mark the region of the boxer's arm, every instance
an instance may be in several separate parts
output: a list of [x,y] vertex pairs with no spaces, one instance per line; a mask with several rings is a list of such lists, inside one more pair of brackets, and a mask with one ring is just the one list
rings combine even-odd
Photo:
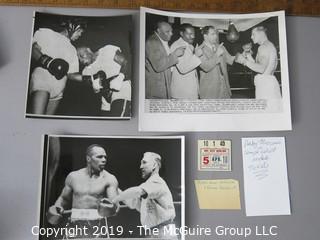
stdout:
[[58,207],[63,207],[61,208],[66,209],[70,204],[72,200],[72,196],[73,194],[71,182],[72,182],[72,178],[71,174],[69,174],[66,179],[64,188],[63,188],[62,192],[58,198],[54,205]]
[[41,51],[41,48],[35,41],[32,46],[32,58],[33,60],[38,61],[41,56],[43,55]]
[[77,72],[78,73],[68,73],[68,80],[76,81],[78,82],[82,82],[83,78],[81,73]]
[[69,73],[68,75],[68,79],[72,81],[79,82],[81,82],[93,88],[94,92],[97,93],[103,88],[105,83],[107,82],[106,75],[103,71],[100,71],[93,75],[83,75],[80,73]]
[[62,219],[63,216],[61,215],[64,213],[64,209],[66,209],[68,207],[72,200],[72,189],[70,183],[71,185],[71,178],[70,173],[67,177],[64,188],[63,189],[61,194],[53,206],[49,207],[47,215],[48,221],[50,224],[55,225],[59,224]]
[[249,53],[245,55],[245,57],[248,61],[252,62],[256,62],[255,61],[251,53]]
[[[111,200],[112,201],[118,194],[118,183],[117,179],[113,176],[110,178],[110,182],[106,190],[106,194],[107,198]],[[114,203],[116,206],[116,213],[119,212],[120,208],[120,207],[118,203]]]
[[247,67],[255,72],[260,73],[264,73],[265,70],[267,65],[266,62],[266,61],[261,59],[259,62],[260,63],[253,62],[246,60],[245,59],[244,65],[247,66]]
[[47,55],[42,53],[41,48],[37,42],[34,42],[32,46],[32,59],[36,61],[38,65],[46,69],[58,80],[62,79],[65,75],[67,75],[69,68],[69,63],[64,60],[65,59],[57,58],[55,59],[50,56]]
[[108,187],[106,189],[106,193],[107,197],[111,200],[115,198],[118,194],[118,183],[117,179],[113,176],[111,178],[110,176],[110,181]]
[[260,73],[264,73],[268,65],[269,59],[269,54],[267,51],[269,50],[260,48],[259,47],[257,55],[258,57],[258,58],[256,62],[252,62],[247,60],[244,61],[244,65],[255,72]]
[[30,100],[30,113],[35,114],[46,114],[46,111],[49,99],[50,93],[46,91],[38,90],[40,91],[36,91],[32,92]]
[[69,80],[80,82],[90,83],[91,85],[91,81],[90,81],[92,77],[88,75],[82,75],[81,73],[77,72],[73,73],[68,73],[68,75],[67,75]]

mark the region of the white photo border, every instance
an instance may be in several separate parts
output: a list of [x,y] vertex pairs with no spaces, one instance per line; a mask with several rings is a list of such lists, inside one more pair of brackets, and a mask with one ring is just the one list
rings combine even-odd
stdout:
[[[199,14],[170,12],[141,7],[140,10],[140,55],[139,62],[140,66],[139,73],[139,131],[167,131],[171,132],[188,131],[271,131],[292,130],[289,82],[287,47],[285,16],[285,11],[280,11],[263,13],[247,14]],[[212,114],[203,113],[199,114],[193,113],[145,113],[145,43],[146,13],[161,15],[170,17],[193,18],[217,18],[222,19],[239,18],[251,18],[274,17],[278,17],[278,21],[280,54],[282,90],[282,101],[283,107],[282,112],[272,113],[254,113],[236,114],[224,113]]]

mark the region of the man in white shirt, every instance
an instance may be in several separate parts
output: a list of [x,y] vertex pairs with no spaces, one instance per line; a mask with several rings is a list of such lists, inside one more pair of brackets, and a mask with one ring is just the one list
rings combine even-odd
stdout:
[[157,229],[158,234],[151,236],[151,237],[167,239],[177,239],[177,237],[171,229],[175,229],[174,219],[176,215],[172,195],[166,183],[159,175],[159,170],[161,167],[161,157],[159,154],[152,152],[145,152],[141,161],[140,170],[141,168],[142,178],[146,180],[145,182],[138,186],[129,188],[124,191],[119,193],[119,195],[112,199],[113,204],[118,204],[121,200],[129,207],[138,210],[140,213],[140,217],[141,225],[148,229]]

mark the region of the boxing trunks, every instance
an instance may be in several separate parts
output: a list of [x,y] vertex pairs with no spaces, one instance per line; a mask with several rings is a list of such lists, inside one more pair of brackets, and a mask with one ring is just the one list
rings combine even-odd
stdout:
[[86,239],[105,238],[109,238],[107,219],[99,215],[97,209],[72,209],[71,217],[66,225],[67,228],[82,229],[86,228],[88,230],[84,231],[73,231],[76,233],[73,235],[64,235],[63,239]]

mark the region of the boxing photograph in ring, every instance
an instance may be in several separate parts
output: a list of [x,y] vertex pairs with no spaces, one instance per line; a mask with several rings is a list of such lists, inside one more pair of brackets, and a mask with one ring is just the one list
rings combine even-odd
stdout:
[[56,239],[87,239],[126,238],[145,238],[182,239],[179,230],[184,224],[184,137],[179,136],[161,137],[108,137],[57,135],[45,135],[44,139],[40,212],[39,225],[32,229],[35,234],[39,236],[39,240]]
[[[139,131],[196,131],[283,130],[291,128],[290,100],[287,51],[286,44],[285,17],[284,11],[247,14],[207,14],[172,12],[163,11],[147,8],[141,8],[140,15],[140,62],[145,64],[140,64],[139,105]],[[184,121],[176,121],[179,117]]]
[[131,82],[132,78],[131,69],[132,60],[131,47],[132,15],[102,17],[98,16],[90,17],[62,15],[35,12],[31,44],[30,57],[29,81],[27,93],[26,112],[26,117],[65,118],[93,118],[112,119],[116,118],[127,119],[131,118]]

